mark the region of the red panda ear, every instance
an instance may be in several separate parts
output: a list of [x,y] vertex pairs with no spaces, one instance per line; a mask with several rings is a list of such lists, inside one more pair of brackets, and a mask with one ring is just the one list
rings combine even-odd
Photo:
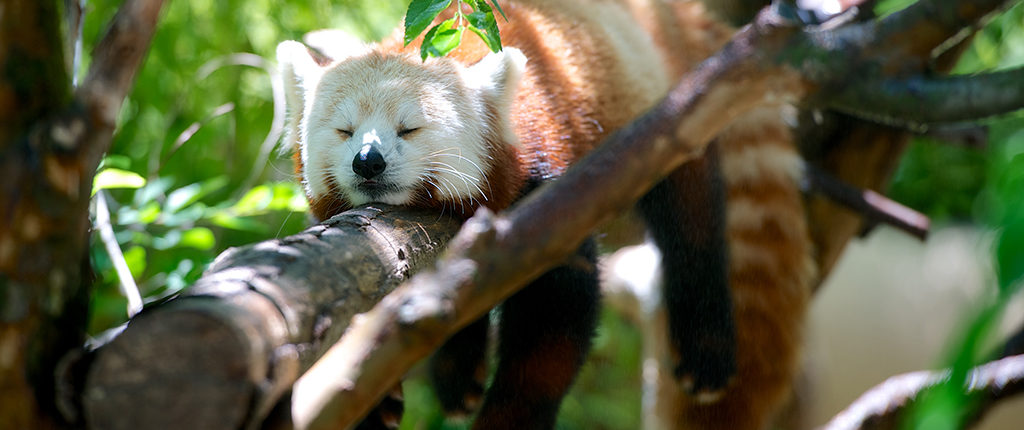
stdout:
[[320,65],[326,65],[332,62],[344,60],[356,56],[366,54],[372,50],[372,46],[364,42],[360,39],[344,31],[335,29],[323,29],[306,33],[303,37],[303,42],[313,50],[315,58]]
[[465,82],[469,87],[479,89],[482,93],[485,100],[488,104],[495,105],[502,112],[507,111],[508,106],[514,98],[520,78],[524,72],[527,60],[520,50],[510,47],[506,47],[501,51],[489,54],[475,64],[466,69],[464,75]]
[[317,53],[301,43],[296,41],[284,41],[277,46],[277,58],[281,74],[287,91],[291,87],[306,86],[311,80],[316,81],[322,72],[322,66],[330,60]]
[[308,96],[319,80],[323,72],[323,68],[317,60],[316,54],[304,45],[295,41],[284,41],[277,46],[277,56],[285,97],[287,110],[290,114],[287,124],[285,142],[281,150],[286,153],[296,147],[300,134],[300,127],[303,113]]

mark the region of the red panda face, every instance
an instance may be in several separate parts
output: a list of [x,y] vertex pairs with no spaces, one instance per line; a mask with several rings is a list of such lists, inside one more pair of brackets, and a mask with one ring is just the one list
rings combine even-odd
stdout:
[[278,50],[293,116],[301,109],[298,120],[292,119],[291,140],[299,145],[303,179],[308,197],[315,200],[333,192],[353,206],[375,201],[396,205],[435,206],[430,200],[449,203],[455,208],[487,200],[490,143],[492,134],[510,135],[506,119],[494,120],[489,112],[507,112],[507,107],[497,111],[487,104],[501,103],[513,91],[524,60],[519,52],[492,54],[472,67],[465,67],[447,59],[422,61],[406,54],[390,54],[372,51],[321,66],[314,61],[305,47],[295,42],[283,42]]

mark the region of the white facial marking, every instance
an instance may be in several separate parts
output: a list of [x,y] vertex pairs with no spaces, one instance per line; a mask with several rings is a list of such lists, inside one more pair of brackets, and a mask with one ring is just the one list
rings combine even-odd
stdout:
[[372,144],[381,144],[381,140],[377,133],[377,129],[372,129],[363,135],[363,145]]

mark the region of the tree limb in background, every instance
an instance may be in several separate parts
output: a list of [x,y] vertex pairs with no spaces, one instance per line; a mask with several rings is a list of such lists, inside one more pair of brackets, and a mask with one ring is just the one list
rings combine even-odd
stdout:
[[559,179],[531,195],[500,218],[482,210],[467,223],[433,271],[418,275],[353,324],[348,334],[315,365],[342,376],[335,381],[296,385],[292,410],[293,425],[306,429],[334,428],[356,422],[410,366],[436,348],[446,336],[464,326],[516,291],[517,287],[567,257],[590,231],[627,207],[660,178],[702,150],[707,141],[746,110],[766,104],[788,102],[810,96],[811,102],[827,100],[837,87],[857,77],[858,67],[874,61],[892,70],[925,69],[932,50],[1005,5],[1000,1],[975,1],[971,7],[958,7],[963,1],[924,1],[879,21],[840,27],[832,31],[803,31],[776,13],[763,13],[753,25],[738,33],[731,43],[687,77],[655,109],[618,132]]
[[113,128],[122,102],[133,86],[136,73],[148,49],[150,41],[156,29],[156,25],[164,0],[127,0],[119,9],[112,21],[105,35],[97,45],[93,53],[91,66],[78,91],[78,97],[91,113],[98,126]]
[[838,95],[831,104],[834,109],[876,122],[918,130],[927,130],[930,124],[970,121],[982,119],[1024,107],[1024,67],[984,74],[933,78],[917,76],[903,79],[886,79],[855,82]]
[[[927,389],[944,383],[950,378],[950,371],[919,371],[892,377],[865,393],[846,409],[837,415],[821,429],[826,430],[857,430],[894,429],[899,428],[906,410],[916,403]],[[964,382],[964,391],[980,400],[980,406],[973,418],[978,418],[986,410],[1000,400],[1024,392],[1024,355],[1016,355],[997,360],[974,368],[968,374]]]

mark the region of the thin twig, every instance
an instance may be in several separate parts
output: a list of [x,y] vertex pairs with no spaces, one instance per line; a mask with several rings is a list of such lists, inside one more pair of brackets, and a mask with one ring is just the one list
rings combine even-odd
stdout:
[[876,223],[888,224],[892,226],[922,240],[926,240],[930,226],[930,221],[928,217],[916,211],[871,190],[861,190],[846,183],[811,164],[804,164],[806,192],[818,193],[843,206],[865,216],[870,226]]
[[[257,55],[249,53],[238,53],[217,58],[206,63],[200,68],[198,73],[199,79],[204,79],[215,71],[223,67],[231,65],[245,65],[263,70],[269,76],[272,88],[273,116],[270,129],[264,139],[252,170],[249,175],[238,189],[242,192],[249,190],[263,173],[275,146],[283,134],[285,117],[285,98],[282,80],[276,68],[271,65],[264,59]],[[291,151],[291,147],[282,150]]]
[[143,307],[143,301],[137,285],[120,248],[111,225],[109,210],[107,204],[105,191],[101,190],[95,194],[96,209],[94,226],[99,230],[100,237],[109,256],[119,279],[120,290],[128,302],[127,307],[127,314],[129,318],[139,313]]
[[204,126],[213,120],[217,118],[233,111],[236,106],[230,102],[216,107],[211,114],[199,121],[194,122],[187,127],[177,137],[166,155],[163,156],[157,168],[152,170],[151,176],[157,175],[170,158],[186,143]]

